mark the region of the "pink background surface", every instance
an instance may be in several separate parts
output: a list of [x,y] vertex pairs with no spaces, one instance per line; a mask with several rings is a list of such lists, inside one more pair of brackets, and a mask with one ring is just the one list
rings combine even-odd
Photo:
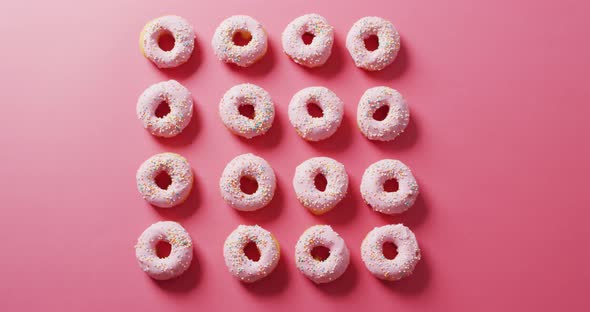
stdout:
[[[173,309],[177,311],[308,309],[354,311],[358,309],[475,311],[512,310],[588,310],[587,285],[590,274],[588,181],[590,92],[588,86],[590,45],[587,40],[589,3],[581,1],[417,1],[350,1],[335,8],[329,1],[185,1],[98,1],[84,6],[74,1],[4,1],[0,6],[2,108],[0,137],[2,174],[0,305],[4,311],[104,311]],[[174,281],[154,282],[137,267],[133,247],[141,231],[158,220],[178,220],[191,234],[195,243],[195,261],[186,275]],[[360,258],[360,242],[371,228],[401,221],[415,231],[424,255],[413,276],[397,283],[384,283],[369,275]],[[270,206],[256,213],[238,213],[222,203],[217,184],[225,164],[236,155],[252,151],[268,160],[278,176],[278,192]],[[136,98],[150,84],[173,77],[193,91],[196,114],[189,127],[177,139],[156,139],[143,130],[135,115]],[[273,232],[282,245],[282,257],[275,273],[259,283],[245,286],[232,278],[223,264],[222,243],[238,224],[257,224]],[[422,191],[416,205],[400,217],[381,216],[363,205],[358,187],[365,167],[382,158],[399,158],[413,169]],[[186,204],[170,210],[155,209],[140,198],[134,182],[138,165],[153,154],[165,151],[177,152],[187,157],[196,173],[196,186]],[[348,198],[333,212],[319,218],[300,207],[290,186],[296,164],[322,154],[345,163],[351,180]],[[343,236],[351,250],[351,265],[342,278],[331,284],[316,287],[295,269],[293,248],[300,234],[310,225],[328,223]],[[222,94],[235,83],[253,82],[271,92],[278,114],[274,125],[267,135],[248,142],[231,135],[221,124],[216,110]],[[316,144],[307,143],[298,137],[287,119],[287,104],[296,90],[319,84],[333,89],[345,101],[345,121],[333,138]],[[165,14],[178,14],[190,20],[197,33],[197,49],[189,63],[174,70],[159,70],[139,54],[138,34],[146,21]],[[391,144],[367,141],[355,127],[356,105],[364,90],[381,84],[399,89],[410,104],[412,116],[408,131]],[[397,61],[383,72],[369,73],[356,69],[344,46],[346,32],[357,18],[375,14],[391,20],[402,34],[402,49]],[[263,23],[270,36],[270,50],[261,62],[245,70],[219,63],[210,48],[211,35],[221,20],[237,13],[251,15]],[[290,61],[281,51],[280,34],[289,21],[310,11],[324,15],[336,29],[336,44],[327,66],[309,71]]]

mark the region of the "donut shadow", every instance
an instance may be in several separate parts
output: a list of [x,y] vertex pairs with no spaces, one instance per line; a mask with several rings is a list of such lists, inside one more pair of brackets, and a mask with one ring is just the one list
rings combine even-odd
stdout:
[[389,81],[400,77],[407,69],[410,64],[410,61],[407,50],[408,50],[406,42],[402,42],[400,49],[396,58],[392,63],[383,69],[379,71],[370,71],[358,68],[361,70],[369,77],[376,80],[385,81]]
[[352,140],[353,131],[353,127],[349,118],[347,114],[344,114],[341,125],[333,135],[327,139],[315,142],[305,140],[311,147],[318,151],[323,152],[335,152],[344,151],[351,144]]
[[242,67],[237,65],[233,63],[225,63],[228,68],[233,72],[237,74],[248,76],[263,76],[269,73],[272,69],[276,61],[276,57],[275,52],[270,40],[269,39],[266,53],[263,57],[253,64],[247,67]]
[[185,79],[191,76],[196,70],[200,65],[202,61],[201,59],[204,54],[202,49],[196,37],[194,43],[194,47],[193,52],[191,56],[187,61],[187,62],[177,67],[171,68],[164,68],[160,69],[163,73],[171,79]]
[[424,222],[427,217],[428,213],[428,209],[426,200],[424,195],[421,189],[421,192],[416,199],[414,205],[404,212],[400,214],[396,215],[388,215],[377,212],[382,219],[389,224],[396,224],[401,223],[411,228],[419,227]]
[[241,136],[236,135],[241,143],[246,145],[255,149],[269,149],[274,147],[279,144],[283,135],[283,129],[281,117],[275,113],[275,117],[272,126],[265,134],[254,137],[249,139]]
[[253,224],[262,224],[269,221],[274,220],[280,215],[282,210],[284,206],[284,196],[282,191],[283,187],[280,183],[277,176],[276,187],[274,195],[270,203],[266,206],[258,210],[254,211],[242,211],[234,209],[238,214],[242,218]]
[[410,118],[409,122],[404,132],[402,133],[392,141],[382,141],[370,140],[374,145],[381,150],[386,151],[394,151],[405,150],[409,149],[415,145],[419,137],[419,133],[415,113]]
[[311,68],[305,66],[299,65],[298,66],[302,67],[307,73],[321,77],[328,78],[336,76],[341,70],[343,65],[343,53],[340,41],[335,38],[333,45],[331,54],[326,63],[322,65],[317,67]]
[[357,267],[352,258],[351,257],[350,263],[345,272],[337,279],[331,282],[322,284],[317,284],[310,280],[309,281],[318,289],[324,293],[333,296],[344,296],[349,294],[356,288],[359,274]]
[[193,258],[190,266],[181,276],[168,280],[161,281],[150,278],[158,287],[170,293],[180,294],[187,293],[196,287],[199,283],[202,278],[203,270],[198,259],[198,254],[194,247],[193,249]]
[[198,104],[193,98],[193,114],[189,123],[185,129],[180,133],[174,137],[168,138],[152,136],[159,144],[169,147],[179,147],[188,145],[192,143],[195,139],[197,135],[201,130],[202,125],[201,118],[200,114],[198,110]]
[[418,295],[424,291],[428,286],[432,278],[432,272],[427,257],[424,257],[424,251],[422,247],[420,247],[421,249],[422,258],[417,264],[412,274],[398,281],[389,281],[379,280],[380,284],[384,287],[389,289],[393,292],[399,293],[405,295]]
[[186,200],[182,203],[176,206],[168,208],[162,208],[154,206],[156,210],[164,219],[173,220],[183,220],[188,218],[194,214],[197,208],[200,204],[201,199],[199,195],[201,192],[197,177],[194,174],[194,169],[193,174],[194,178],[193,182],[193,186],[189,195]]
[[277,265],[274,271],[270,273],[267,277],[253,283],[248,283],[240,282],[245,289],[249,292],[256,295],[263,296],[271,296],[278,295],[284,292],[287,288],[289,280],[289,273],[286,262],[285,257],[283,252],[281,250],[281,256]]
[[353,189],[353,185],[355,185],[349,175],[349,184],[347,193],[345,197],[340,201],[336,207],[324,214],[316,216],[322,223],[327,224],[342,224],[350,222],[353,220],[357,213],[356,201],[357,195]]

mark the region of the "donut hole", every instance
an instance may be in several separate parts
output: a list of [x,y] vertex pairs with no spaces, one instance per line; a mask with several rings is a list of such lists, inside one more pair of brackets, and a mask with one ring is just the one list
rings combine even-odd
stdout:
[[321,261],[325,261],[330,255],[330,249],[324,246],[315,246],[311,251],[311,256],[316,260]]
[[252,36],[250,32],[246,31],[238,31],[233,34],[232,39],[234,45],[239,46],[247,46],[252,39]]
[[314,184],[317,190],[324,192],[327,186],[327,180],[324,174],[320,173],[314,177]]
[[175,44],[175,39],[171,32],[169,31],[164,31],[159,35],[158,40],[158,46],[164,51],[170,51],[174,48]]
[[383,187],[384,191],[389,193],[398,191],[399,189],[399,184],[397,180],[398,179],[393,178],[393,179],[386,180],[383,184]]
[[302,40],[305,45],[310,45],[313,41],[315,37],[314,33],[306,32],[301,36]]
[[171,244],[169,242],[165,241],[160,241],[156,244],[155,248],[156,254],[160,259],[166,258],[170,255],[172,248]]
[[155,111],[155,116],[159,118],[162,118],[168,115],[171,111],[171,109],[168,103],[169,102],[164,101],[159,104],[158,105]]
[[238,107],[239,114],[249,119],[254,119],[255,115],[255,110],[253,105],[252,104],[244,103],[245,104],[240,104]]
[[307,104],[307,111],[310,116],[314,118],[319,118],[323,117],[323,111],[317,103],[314,103],[312,102]]
[[388,105],[383,105],[377,109],[373,114],[373,119],[378,121],[382,121],[386,118],[388,114],[390,109]]
[[258,184],[255,178],[244,176],[240,178],[240,190],[244,193],[250,195],[255,193],[258,189]]
[[379,40],[378,36],[373,34],[374,35],[370,35],[364,39],[364,44],[365,48],[369,51],[374,51],[378,49],[379,45]]
[[255,262],[259,261],[261,256],[260,250],[258,248],[255,242],[250,241],[244,248],[243,251],[247,258]]
[[171,176],[165,171],[161,171],[163,172],[158,173],[155,178],[155,182],[156,184],[160,189],[167,190],[170,185],[171,185],[172,181]]
[[395,258],[398,254],[397,247],[393,242],[385,242],[382,246],[382,252],[385,258],[391,260]]

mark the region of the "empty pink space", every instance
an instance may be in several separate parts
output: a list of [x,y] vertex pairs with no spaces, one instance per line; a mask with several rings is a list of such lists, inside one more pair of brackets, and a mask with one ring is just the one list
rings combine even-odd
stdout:
[[[463,1],[302,1],[72,1],[4,1],[0,6],[0,72],[2,112],[0,116],[1,199],[0,308],[4,311],[313,311],[588,311],[590,197],[588,191],[590,110],[588,20],[589,3],[582,1]],[[164,282],[153,281],[138,268],[133,247],[144,228],[162,219],[180,222],[195,240],[194,261],[184,277]],[[369,274],[360,258],[360,243],[371,228],[402,222],[415,232],[423,255],[412,276],[395,283],[382,282]],[[268,207],[253,213],[239,213],[223,203],[217,183],[226,162],[242,153],[254,153],[266,159],[276,172],[278,191]],[[254,285],[241,284],[226,271],[222,251],[224,239],[240,224],[258,224],[272,232],[281,244],[281,259],[274,274]],[[135,114],[136,99],[147,86],[168,79],[176,79],[192,91],[196,110],[190,125],[175,139],[158,139],[143,129]],[[363,203],[359,189],[364,169],[384,157],[403,160],[413,171],[422,191],[414,207],[398,217],[377,214]],[[186,203],[170,210],[148,205],[136,191],[135,170],[148,156],[167,151],[185,155],[195,172],[195,186]],[[336,209],[323,216],[313,216],[298,203],[291,185],[295,167],[308,158],[327,155],[345,164],[350,180],[349,194]],[[340,280],[318,287],[297,271],[293,251],[301,232],[315,224],[329,224],[344,238],[351,252],[351,264]],[[229,133],[218,117],[218,104],[226,89],[244,82],[254,83],[269,91],[276,105],[276,119],[268,134],[248,141]],[[327,86],[345,102],[343,126],[328,140],[311,144],[298,137],[288,120],[287,105],[295,92],[309,86]],[[138,36],[146,21],[167,14],[183,15],[196,29],[196,49],[188,63],[175,69],[159,70],[139,53]],[[356,106],[365,89],[383,85],[400,90],[410,106],[411,120],[406,132],[392,143],[368,142],[356,127]],[[345,46],[346,33],[357,19],[373,14],[391,20],[401,34],[402,47],[397,60],[383,71],[371,73],[356,68]],[[249,14],[263,24],[269,35],[269,52],[253,67],[239,68],[218,62],[210,46],[211,35],[222,20],[233,14]],[[305,13],[321,13],[336,29],[333,54],[323,68],[307,69],[294,63],[281,51],[280,36],[287,23]]]

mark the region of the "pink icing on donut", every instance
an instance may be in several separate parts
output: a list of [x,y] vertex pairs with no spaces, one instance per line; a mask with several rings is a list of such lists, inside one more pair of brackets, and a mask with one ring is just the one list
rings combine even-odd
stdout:
[[[299,202],[313,213],[317,215],[323,214],[331,210],[345,197],[348,187],[348,177],[343,164],[333,159],[326,157],[316,157],[307,160],[298,166],[296,168],[293,180],[293,186]],[[319,190],[314,183],[315,177],[320,174],[324,175],[327,183],[324,191]]]
[[[421,258],[420,250],[414,233],[408,228],[401,224],[389,225],[375,228],[367,234],[361,245],[361,257],[367,268],[373,275],[382,280],[395,281],[411,275],[416,265]],[[395,244],[397,248],[397,256],[392,259],[386,258],[383,253],[383,244],[389,242]]]
[[[403,132],[409,123],[410,113],[408,106],[400,93],[392,88],[382,86],[368,89],[361,98],[358,105],[357,114],[357,124],[362,133],[370,140],[387,141],[393,140]],[[387,106],[388,110],[387,114],[383,120],[379,120],[375,119],[375,112],[384,106]]]
[[[223,252],[226,265],[230,273],[241,281],[248,283],[256,282],[270,274],[276,267],[280,258],[280,250],[279,243],[270,232],[257,225],[251,226],[241,225],[229,235],[224,244],[224,248]],[[250,242],[255,243],[261,257],[256,261],[249,259],[244,252],[244,249]]]
[[[328,138],[334,134],[342,122],[344,110],[342,101],[338,98],[334,92],[324,87],[311,87],[300,90],[296,93],[289,104],[288,113],[290,122],[301,137],[309,141],[319,141]],[[307,106],[313,103],[318,106],[322,111],[322,117],[314,117],[309,114]]]
[[[303,274],[315,283],[327,283],[335,280],[341,276],[346,270],[350,261],[349,251],[342,237],[328,225],[317,225],[309,228],[302,234],[297,243],[295,248],[296,266]],[[324,261],[316,259],[312,256],[312,250],[319,246],[327,247],[330,251],[329,255]]]
[[[297,18],[287,25],[282,35],[282,44],[284,52],[297,63],[311,68],[321,66],[327,61],[330,56],[334,40],[334,33],[333,28],[324,17],[317,14],[307,14]],[[305,44],[302,38],[306,33],[313,35],[313,38],[310,44]]]
[[[352,27],[348,33],[346,41],[347,48],[354,61],[356,66],[371,71],[376,71],[381,70],[393,62],[397,55],[400,48],[400,38],[399,34],[393,25],[388,21],[379,17],[364,17],[357,21]],[[366,49],[364,40],[374,35],[378,37],[378,48],[372,52]]]
[[[266,133],[271,127],[275,117],[275,112],[274,105],[268,92],[262,88],[256,85],[247,83],[234,86],[225,93],[219,105],[219,113],[223,123],[232,133],[249,139]],[[254,110],[254,116],[251,118],[240,114],[239,109],[240,105],[251,105]]]
[[[242,67],[247,67],[253,64],[265,55],[267,48],[267,36],[266,32],[261,24],[250,16],[240,15],[236,15],[228,18],[221,23],[217,28],[212,39],[212,45],[214,52],[221,61],[228,63],[233,63]],[[251,39],[245,46],[239,46],[234,43],[233,39],[235,34],[239,34],[243,37]]]
[[[154,84],[147,88],[139,97],[136,110],[137,116],[144,126],[151,134],[161,137],[172,137],[178,135],[190,122],[193,112],[193,101],[189,90],[175,80],[166,81]],[[156,109],[163,103],[167,103],[170,108],[170,112],[166,115],[162,117],[156,116]]]
[[[176,67],[186,62],[190,57],[194,48],[195,33],[191,25],[184,19],[178,16],[164,16],[155,19],[147,23],[144,27],[140,35],[140,48],[145,57],[154,63],[158,68],[167,68]],[[174,47],[169,51],[165,51],[161,49],[158,42],[161,36],[166,33],[170,33],[175,39]]]
[[[264,159],[253,154],[243,154],[232,159],[226,166],[222,174],[220,181],[220,192],[225,202],[236,210],[245,211],[252,211],[260,209],[267,205],[273,198],[276,187],[276,178],[273,170],[270,166]],[[253,194],[247,194],[241,190],[241,178],[247,178],[256,180],[257,188]]]
[[[138,169],[136,177],[138,190],[144,199],[155,206],[163,208],[169,208],[180,204],[185,201],[191,191],[193,183],[193,174],[189,164],[185,158],[175,153],[162,153],[153,156],[146,160]],[[155,179],[161,172],[165,172],[171,177],[171,184],[165,189],[160,188],[156,183]]]
[[[410,169],[399,160],[385,159],[377,162],[369,166],[365,171],[362,177],[361,186],[361,194],[365,202],[369,205],[376,211],[386,214],[398,214],[403,212],[410,208],[414,203],[419,193],[419,187]],[[398,190],[393,192],[387,192],[384,188],[384,184],[390,179],[396,179],[398,186]]]
[[[190,267],[193,256],[193,245],[191,237],[181,225],[175,222],[169,221],[165,221],[155,223],[149,227],[141,234],[135,247],[137,260],[140,267],[143,271],[151,277],[157,280],[167,280],[181,275]],[[163,258],[158,257],[156,249],[157,244],[162,241],[171,244],[171,252],[167,257]]]

